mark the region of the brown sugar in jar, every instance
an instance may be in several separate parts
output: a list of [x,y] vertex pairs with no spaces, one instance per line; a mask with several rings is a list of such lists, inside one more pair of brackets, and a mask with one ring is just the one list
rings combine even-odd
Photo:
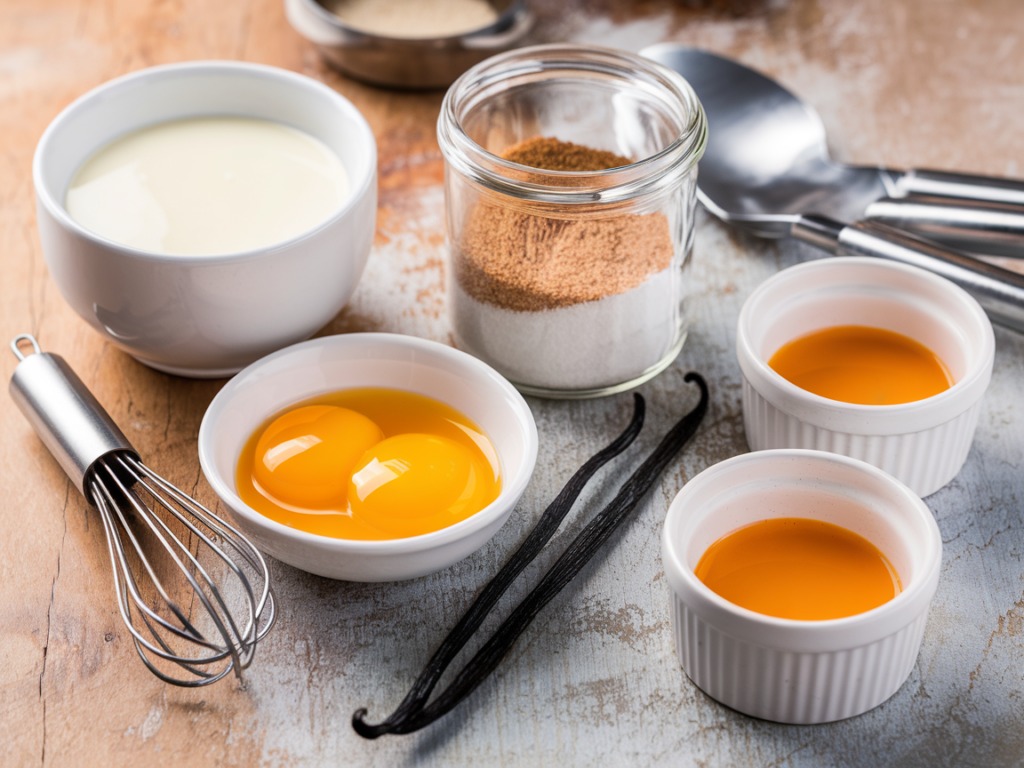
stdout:
[[[482,200],[471,212],[452,253],[457,337],[470,348],[495,349],[491,356],[504,364],[499,368],[515,382],[532,381],[551,387],[577,387],[614,382],[656,363],[671,347],[678,319],[664,308],[671,307],[673,246],[666,217],[660,213],[595,218],[567,219],[542,216]],[[504,159],[541,170],[599,171],[632,164],[630,160],[607,152],[542,136],[523,141],[501,154]],[[621,330],[639,325],[643,332],[600,359],[581,364],[550,343],[553,336],[586,344],[589,336],[600,334],[609,322]]]
[[[632,290],[653,275],[668,268],[673,258],[673,246],[666,219],[661,213],[575,220],[548,218],[481,201],[471,213],[458,244],[454,266],[459,286],[476,300],[502,308],[526,312],[549,310],[604,298]],[[631,161],[615,154],[549,138],[536,137],[522,142],[501,153],[504,159],[538,169],[560,171],[595,171],[629,165]]]
[[[502,110],[487,110],[478,127],[480,138],[510,136],[494,154],[471,142],[449,120],[460,87],[458,82],[447,95],[439,124],[439,137],[446,160],[446,187],[450,256],[447,274],[449,308],[455,345],[489,363],[525,393],[559,397],[595,396],[629,388],[652,376],[672,362],[685,340],[684,277],[692,236],[695,194],[694,147],[688,146],[675,153],[661,152],[665,138],[659,134],[637,145],[601,139],[601,131],[622,129],[611,119],[582,134],[602,144],[593,146],[546,133],[516,137],[522,115],[537,113],[508,107],[509,93],[502,95]],[[671,138],[675,125],[661,126],[648,114],[646,124],[626,133],[632,139],[656,128]],[[549,111],[565,104],[579,91],[576,85],[547,106]],[[700,133],[696,155],[704,149]],[[629,147],[628,154],[608,148]]]

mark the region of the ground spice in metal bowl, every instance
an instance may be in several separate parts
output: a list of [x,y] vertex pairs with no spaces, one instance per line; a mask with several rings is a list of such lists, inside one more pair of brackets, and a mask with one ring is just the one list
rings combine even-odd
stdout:
[[369,34],[401,39],[445,38],[478,30],[495,23],[499,17],[497,10],[485,0],[321,0],[321,5],[340,18],[344,24]]
[[[474,207],[456,245],[454,265],[456,278],[461,288],[476,300],[509,310],[532,312],[568,306],[628,292],[670,265],[674,252],[667,219],[660,213],[603,218],[571,219],[548,218],[483,201]],[[545,137],[533,137],[511,147],[502,154],[503,159],[534,168],[557,171],[598,171],[630,164],[631,160],[610,152]]]

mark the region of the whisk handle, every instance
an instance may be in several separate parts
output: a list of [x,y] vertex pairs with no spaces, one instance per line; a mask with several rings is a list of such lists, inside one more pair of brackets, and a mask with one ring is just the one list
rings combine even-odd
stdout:
[[[86,482],[89,471],[99,458],[116,451],[124,451],[138,458],[138,454],[125,436],[81,380],[59,355],[38,352],[39,346],[31,336],[17,338],[12,345],[21,361],[16,367],[9,386],[11,396],[43,442],[77,487],[88,500],[92,501]],[[25,356],[17,350],[18,340],[30,340],[37,353]]]

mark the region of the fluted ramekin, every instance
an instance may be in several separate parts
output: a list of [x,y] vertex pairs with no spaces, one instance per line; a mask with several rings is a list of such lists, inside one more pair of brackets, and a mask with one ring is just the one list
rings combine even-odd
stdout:
[[[712,698],[743,713],[768,720],[798,724],[822,723],[855,716],[880,705],[897,691],[912,671],[922,640],[929,604],[936,590],[941,562],[942,540],[931,512],[914,492],[886,473],[859,460],[819,451],[775,450],[741,455],[712,466],[686,484],[670,506],[662,537],[663,560],[671,595],[671,619],[678,658],[689,678]],[[693,572],[706,548],[724,535],[749,523],[780,517],[805,517],[837,524],[868,539],[886,555],[899,575],[904,589],[894,599],[870,611],[841,619],[804,621],[776,618],[742,608],[715,594]]]
[[[860,459],[888,472],[923,497],[935,492],[955,477],[967,458],[978,420],[982,398],[990,381],[994,355],[994,336],[991,323],[975,299],[952,282],[916,267],[865,257],[821,259],[786,269],[761,284],[747,299],[741,311],[737,331],[737,354],[743,377],[743,413],[747,440],[751,449],[800,448],[828,451]],[[787,342],[818,329],[843,325],[864,325],[898,332],[925,345],[940,357],[953,374],[955,385],[936,396],[909,403],[883,406],[846,403],[815,395],[787,381],[766,362]]]

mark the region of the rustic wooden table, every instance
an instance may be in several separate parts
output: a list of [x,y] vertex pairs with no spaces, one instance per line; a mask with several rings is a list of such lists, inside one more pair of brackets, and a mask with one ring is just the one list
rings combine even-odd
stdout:
[[[1024,370],[1024,337],[998,329],[995,370],[970,458],[957,480],[927,499],[944,536],[944,566],[917,667],[894,698],[858,719],[815,727],[790,727],[748,719],[709,700],[684,677],[673,651],[659,550],[660,527],[670,500],[686,479],[713,463],[745,450],[733,335],[740,304],[753,287],[780,268],[817,255],[795,244],[755,241],[700,215],[692,276],[692,333],[677,364],[641,389],[652,407],[648,430],[628,456],[635,458],[691,401],[681,377],[690,368],[705,373],[713,389],[711,412],[694,443],[602,555],[538,617],[493,678],[443,721],[416,735],[363,742],[348,725],[353,710],[367,705],[371,720],[391,711],[432,650],[575,467],[627,419],[628,396],[578,403],[531,401],[542,439],[535,478],[513,518],[483,550],[439,574],[405,583],[364,585],[329,581],[272,563],[282,613],[241,690],[230,681],[193,692],[161,685],[140,664],[115,609],[101,525],[5,395],[0,400],[0,760],[8,765],[253,765],[410,765],[663,764],[810,766],[1007,765],[1024,763],[1024,480],[1024,432],[1019,411]],[[376,247],[353,301],[322,333],[381,330],[449,340],[444,299],[442,162],[434,136],[441,94],[396,93],[365,87],[329,71],[284,20],[280,0],[160,0],[6,0],[0,7],[0,342],[27,331],[71,363],[152,465],[210,505],[218,504],[201,474],[194,445],[203,411],[223,382],[189,381],[154,372],[108,346],[66,307],[47,275],[34,223],[31,154],[44,126],[77,95],[117,75],[153,64],[201,58],[241,59],[283,66],[326,81],[362,109],[379,140],[380,198]],[[1017,0],[781,0],[692,0],[686,3],[570,0],[541,7],[540,39],[582,41],[634,50],[659,40],[679,40],[734,56],[776,76],[819,108],[835,155],[847,161],[1024,175],[1020,137],[1024,128],[1024,5]],[[628,459],[602,475],[587,500],[605,501],[624,474]],[[546,552],[501,605],[505,612],[554,557]],[[582,524],[576,517],[551,544],[556,552]],[[6,353],[0,371],[9,379],[16,360]]]

